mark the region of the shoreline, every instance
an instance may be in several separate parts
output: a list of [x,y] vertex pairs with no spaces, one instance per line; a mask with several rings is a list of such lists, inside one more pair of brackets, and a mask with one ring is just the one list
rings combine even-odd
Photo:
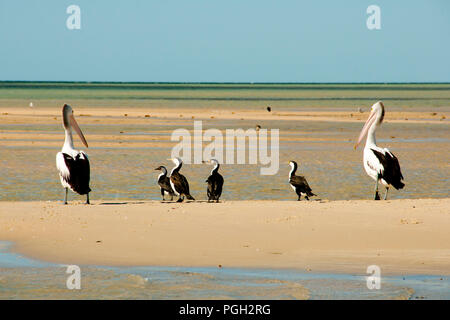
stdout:
[[30,258],[54,263],[107,266],[139,266],[208,267],[303,270],[314,273],[350,273],[365,274],[367,266],[374,264],[379,265],[385,275],[409,274],[450,275],[450,214],[448,210],[450,198],[440,199],[407,199],[376,202],[368,200],[326,201],[313,201],[307,202],[260,200],[254,201],[227,201],[217,204],[209,204],[205,202],[183,203],[162,203],[158,201],[94,201],[90,207],[74,201],[66,207],[57,202],[0,202],[0,239],[13,242],[11,250]]

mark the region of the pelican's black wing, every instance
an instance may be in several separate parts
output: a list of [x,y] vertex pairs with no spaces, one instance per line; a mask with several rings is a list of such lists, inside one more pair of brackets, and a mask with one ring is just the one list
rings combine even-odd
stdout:
[[371,149],[380,162],[384,169],[381,174],[381,178],[391,185],[397,189],[401,189],[406,185],[400,180],[403,180],[403,176],[401,170],[398,159],[392,154],[389,150],[385,149],[385,154],[376,150]]
[[70,186],[73,191],[81,195],[89,193],[91,190],[89,186],[90,178],[90,165],[87,156],[84,152],[80,152],[74,158],[66,153],[62,153],[66,165],[70,174],[65,179]]

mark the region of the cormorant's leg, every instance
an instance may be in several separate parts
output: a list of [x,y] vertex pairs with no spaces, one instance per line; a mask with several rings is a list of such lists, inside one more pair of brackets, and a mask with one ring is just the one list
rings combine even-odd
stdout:
[[162,201],[165,201],[165,193],[163,189],[161,188]]
[[298,200],[296,201],[301,201],[301,194],[298,194]]
[[389,187],[386,187],[386,191],[384,196],[384,200],[387,200],[387,198]]
[[171,194],[171,200],[169,201],[173,201],[173,194]]
[[178,198],[177,202],[181,202],[185,199],[182,199],[181,193],[179,196],[179,200]]
[[379,194],[378,191],[378,178],[376,181],[375,189],[375,193],[374,200],[380,200]]
[[89,193],[87,193],[86,196],[86,204],[90,204],[89,197]]
[[309,201],[309,197],[307,196],[305,196],[305,199]]
[[68,192],[68,188],[66,186],[65,191],[64,203],[62,203],[66,205],[67,203]]

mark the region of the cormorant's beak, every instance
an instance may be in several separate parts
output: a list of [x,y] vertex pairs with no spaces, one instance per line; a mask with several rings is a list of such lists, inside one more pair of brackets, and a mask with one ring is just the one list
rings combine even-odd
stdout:
[[84,136],[75,119],[72,113],[69,117],[69,120],[72,127],[76,132],[79,136],[83,144],[88,148],[88,144]]
[[354,147],[355,150],[367,134],[369,129],[376,119],[376,114],[374,110],[372,110],[365,124],[362,129],[357,141]]
[[160,168],[156,168],[153,170],[160,170]]

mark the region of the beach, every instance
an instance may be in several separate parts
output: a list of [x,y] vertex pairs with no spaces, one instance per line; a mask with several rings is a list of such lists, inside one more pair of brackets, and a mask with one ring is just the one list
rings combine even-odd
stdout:
[[[299,174],[305,175],[314,192],[323,200],[360,200],[373,198],[373,181],[365,174],[362,163],[362,146],[355,151],[353,146],[373,103],[382,98],[386,107],[385,120],[377,134],[378,144],[388,148],[399,158],[406,185],[400,192],[391,188],[390,195],[393,199],[448,198],[448,177],[450,173],[449,106],[450,85],[440,84],[335,85],[331,84],[300,85],[295,84],[134,84],[43,83],[1,83],[0,91],[0,201],[20,201],[61,200],[63,193],[55,166],[55,157],[64,142],[61,108],[64,103],[69,103],[74,110],[74,114],[89,144],[89,149],[82,148],[81,141],[75,136],[75,147],[86,150],[90,160],[92,199],[109,199],[160,200],[160,193],[156,183],[158,172],[153,169],[161,165],[171,168],[173,164],[165,159],[170,158],[172,149],[178,142],[171,139],[173,133],[180,128],[194,135],[194,121],[200,121],[204,130],[217,129],[224,135],[226,130],[253,129],[258,125],[269,132],[279,131],[279,170],[275,175],[265,176],[260,174],[261,164],[222,164],[220,170],[225,178],[223,198],[227,200],[294,200],[295,196],[287,183],[287,177],[290,169],[288,162],[292,160],[299,162]],[[208,165],[186,163],[181,171],[189,180],[193,196],[200,199],[206,199],[205,181],[211,169]],[[76,194],[69,198],[80,199]]]
[[364,273],[369,265],[378,265],[384,274],[425,274],[450,275],[450,224],[449,199],[423,199],[419,200],[363,201],[317,201],[303,202],[255,201],[227,201],[217,204],[201,202],[197,203],[161,203],[157,201],[127,202],[96,201],[91,205],[76,203],[65,206],[56,202],[0,202],[0,238],[14,242],[13,250],[26,256],[45,261],[68,264],[123,266],[179,266],[227,268],[231,267],[297,269],[307,272]]
[[[98,298],[97,286],[104,288],[109,298],[228,298],[317,299],[354,297],[366,299],[428,297],[445,298],[450,270],[450,220],[448,184],[450,156],[449,122],[450,84],[344,85],[163,84],[1,83],[0,90],[0,240],[8,242],[6,254],[0,251],[0,267],[5,288],[16,288],[14,297],[9,291],[0,291],[0,297],[30,298],[39,297]],[[210,165],[185,163],[181,171],[189,181],[191,192],[197,201],[185,203],[162,203],[155,168],[163,164],[170,170],[174,164],[167,160],[177,142],[170,138],[176,129],[184,129],[194,137],[194,121],[201,121],[203,130],[216,129],[223,133],[228,129],[263,129],[279,131],[279,168],[275,175],[260,175],[261,164],[222,164],[219,172],[226,178],[220,203],[206,203],[206,181],[211,169]],[[362,147],[355,151],[353,146],[373,103],[382,99],[386,107],[385,119],[377,134],[378,144],[388,148],[399,158],[406,185],[402,190],[390,189],[388,201],[373,201],[373,181],[363,172]],[[88,152],[91,168],[91,205],[84,205],[84,197],[70,192],[67,206],[62,205],[63,193],[54,159],[64,141],[61,107],[68,102],[90,146],[85,149],[76,136],[74,146]],[[80,264],[91,288],[78,297],[63,288],[65,274],[60,265]],[[298,173],[306,177],[316,196],[310,201],[298,201],[288,182],[290,159],[299,162]],[[364,277],[369,265],[378,265],[389,283],[383,284],[386,291],[375,293],[367,290]],[[24,290],[29,282],[44,280],[52,284],[46,289],[36,285],[33,290]],[[219,290],[216,286],[218,281],[225,286]]]

